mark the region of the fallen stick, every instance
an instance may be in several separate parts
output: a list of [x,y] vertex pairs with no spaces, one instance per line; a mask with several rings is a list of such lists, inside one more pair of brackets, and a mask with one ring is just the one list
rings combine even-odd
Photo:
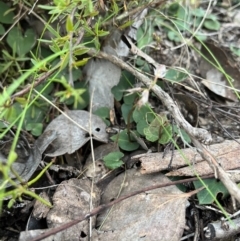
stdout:
[[[141,173],[144,174],[152,173],[162,171],[168,169],[171,158],[173,158],[171,168],[174,170],[166,174],[169,176],[193,176],[197,173],[199,175],[208,175],[213,174],[213,171],[208,164],[197,151],[197,148],[188,148],[180,150],[176,150],[172,153],[168,153],[163,156],[163,153],[147,153],[134,156],[131,159],[134,161],[138,160],[140,163]],[[239,145],[236,141],[232,140],[227,140],[221,143],[210,145],[208,149],[218,160],[219,164],[226,170],[234,170],[240,168],[240,150]]]

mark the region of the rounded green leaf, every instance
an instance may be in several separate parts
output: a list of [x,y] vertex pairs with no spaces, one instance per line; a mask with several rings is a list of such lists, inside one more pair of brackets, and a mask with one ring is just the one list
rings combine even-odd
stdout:
[[185,73],[178,71],[180,70],[173,69],[169,69],[166,74],[165,77],[165,79],[176,82],[180,82],[186,79],[188,75]]
[[172,126],[170,125],[165,126],[163,129],[162,127],[162,131],[158,142],[163,145],[167,144],[171,140],[172,134]]
[[167,35],[169,39],[169,40],[177,42],[180,42],[181,40],[179,37],[179,35],[172,31],[168,31]]
[[7,42],[10,47],[17,53],[19,57],[22,57],[29,53],[32,48],[35,44],[35,39],[36,41],[34,30],[32,29],[27,29],[23,36],[22,33],[19,28],[15,27],[9,32],[9,33],[7,37]]
[[159,138],[159,127],[155,127],[149,126],[150,127],[144,128],[144,134],[146,137],[146,139],[152,142],[154,142],[158,140]]
[[199,17],[203,17],[205,14],[205,10],[204,9],[200,7],[201,8],[196,8],[191,10],[191,12],[194,16]]
[[109,168],[110,169],[115,169],[123,165],[125,163],[121,160],[120,159],[125,155],[121,152],[112,152],[110,153],[103,158],[103,159],[105,166]]
[[120,101],[125,93],[124,91],[130,88],[132,88],[133,84],[134,82],[135,84],[135,77],[130,73],[126,71],[123,71],[122,74],[121,78],[118,84],[112,88],[112,93],[117,101]]
[[132,93],[134,94],[126,95],[123,97],[124,103],[130,105],[134,103],[138,95],[138,93]]
[[110,109],[106,107],[102,107],[98,109],[93,113],[95,114],[102,118],[102,120],[107,124],[105,125],[110,126],[110,120],[109,122],[110,116]]
[[149,122],[149,123],[154,119],[154,115],[151,111],[151,108],[149,106],[145,105],[140,108],[141,109],[136,108],[133,112],[133,118],[136,123],[137,123],[142,120],[145,120]]
[[204,27],[210,30],[214,30],[218,31],[219,30],[221,26],[219,21],[211,19],[208,19],[204,21]]
[[43,128],[43,124],[41,123],[28,123],[26,126],[26,130],[31,131],[32,135],[36,136],[40,136],[42,133]]
[[22,113],[22,109],[19,103],[14,103],[13,105],[6,109],[6,111],[4,115],[4,119],[10,123],[13,123],[19,116]]
[[176,2],[175,2],[171,4],[167,10],[168,15],[172,16],[176,16],[180,7],[180,4]]
[[148,127],[149,125],[149,124],[145,119],[141,119],[143,120],[138,121],[137,126],[137,130],[140,135],[146,135],[144,133],[144,129]]
[[130,139],[129,141],[129,136],[126,129],[124,130],[118,134],[111,137],[112,140],[114,141],[118,141],[118,144],[120,148],[126,151],[131,151],[135,150],[139,148],[139,144],[135,141],[135,139],[131,133],[130,135]]
[[[132,116],[131,112],[133,107],[134,109],[133,105],[130,104],[130,105],[124,103],[123,105],[122,103],[121,110],[122,112],[122,116],[125,122],[125,124],[128,124],[128,118],[130,122],[130,124],[133,120]],[[129,116],[130,114],[131,116]]]

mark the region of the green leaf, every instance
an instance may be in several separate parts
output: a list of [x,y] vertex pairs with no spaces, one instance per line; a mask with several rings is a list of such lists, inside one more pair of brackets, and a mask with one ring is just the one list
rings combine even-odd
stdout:
[[105,122],[107,126],[110,126],[110,120],[109,122],[110,116],[110,109],[106,107],[102,107],[98,109],[93,113],[95,114],[102,118],[104,122]]
[[[42,100],[38,99],[40,100],[34,102],[34,104],[29,107],[28,108],[26,113],[23,127],[26,129],[28,124],[31,123],[39,123],[39,124],[43,122],[44,118],[46,118],[46,113],[48,108],[48,104]],[[36,133],[40,130],[39,128],[41,127],[37,127],[38,129],[39,130],[34,130],[34,134],[36,131]]]
[[202,8],[194,8],[196,9],[192,9],[191,12],[194,16],[199,17],[203,17],[205,14],[205,10]]
[[149,44],[153,41],[153,37],[154,27],[152,21],[146,20],[141,26],[138,30],[137,33],[137,45],[140,49]]
[[61,60],[60,69],[61,70],[65,69],[68,65],[69,64],[70,54],[68,51],[67,53],[61,56]]
[[86,65],[86,64],[90,58],[91,57],[87,58],[84,58],[78,61],[73,62],[73,66],[76,67],[80,67]]
[[[15,79],[11,84],[9,84],[7,89],[3,91],[1,95],[0,96],[0,106],[4,105],[4,104],[10,97],[19,86],[30,76],[47,63],[48,63],[54,60],[62,54],[65,52],[62,49],[60,52],[53,54],[47,57],[38,64],[39,65],[34,66],[27,71],[22,73],[19,78]],[[0,111],[0,116],[2,116],[2,114]]]
[[120,26],[119,27],[120,30],[123,30],[128,27],[132,25],[134,22],[133,20],[130,20],[126,22]]
[[170,124],[166,126],[163,127],[165,128],[162,128],[162,132],[160,137],[158,141],[160,144],[164,145],[170,142],[170,141],[172,137],[172,127]]
[[77,55],[82,55],[88,52],[89,50],[89,48],[87,48],[83,46],[83,47],[76,50],[74,50],[74,55],[79,56]]
[[177,128],[177,126],[175,125],[173,125],[173,129],[174,133],[178,134],[179,136],[183,138],[183,141],[190,144],[191,142],[191,140],[189,136],[185,131],[185,130]]
[[32,135],[36,136],[40,136],[42,133],[43,128],[43,124],[41,123],[28,123],[26,127],[26,130],[31,131]]
[[168,121],[166,116],[164,115],[158,115],[151,123],[148,127],[144,128],[144,134],[146,137],[146,139],[152,142],[158,141],[161,144],[166,144],[171,140],[172,134],[172,128]]
[[95,48],[98,50],[100,50],[100,43],[98,37],[95,37],[93,41],[94,41]]
[[7,37],[7,42],[10,47],[14,50],[16,47],[16,51],[19,57],[22,57],[29,53],[35,44],[36,38],[35,39],[35,34],[33,29],[27,29],[24,34],[24,36],[23,37],[22,33],[19,28],[15,27],[9,32],[9,33]]
[[118,101],[120,101],[125,93],[123,92],[126,90],[132,87],[134,82],[135,84],[135,77],[130,73],[126,71],[123,71],[122,74],[121,78],[117,86],[115,86],[112,88],[112,92],[114,96],[114,98]]
[[[134,108],[132,104],[129,105],[124,103],[125,104],[122,104],[121,108],[122,114],[122,116],[125,122],[125,124],[128,124],[128,119],[129,115],[133,108]],[[130,124],[133,120],[132,115],[132,113],[129,119],[130,121]]]
[[93,12],[94,8],[93,9],[93,4],[92,0],[89,0],[85,3],[88,3],[84,6],[86,7],[84,15],[87,16]]
[[[188,24],[187,20],[175,20],[173,21],[177,28],[178,29],[182,31],[189,31],[190,27],[189,22]],[[175,35],[177,38],[175,41],[177,42],[177,41],[181,40],[180,36],[178,32],[176,32]]]
[[[221,193],[222,195],[222,199],[228,196],[229,195],[228,191],[224,185],[223,186],[222,182],[218,181],[215,179],[207,179],[202,181],[207,185],[209,190],[210,190],[214,197],[218,197],[216,196]],[[204,189],[197,193],[198,201],[199,199],[199,204],[203,205],[204,204],[212,204],[214,201],[214,199],[207,189]],[[200,188],[203,186],[201,182],[199,181],[195,181],[193,182],[196,189]]]
[[0,22],[6,24],[13,24],[14,22],[14,12],[12,11],[10,11],[10,9],[8,5],[1,1],[0,4]]
[[99,37],[103,37],[109,35],[109,32],[107,31],[102,30],[98,30],[98,35]]
[[70,14],[67,18],[66,23],[66,29],[68,33],[73,31],[74,29],[73,23]]
[[144,132],[144,128],[147,128],[149,126],[149,122],[145,119],[143,119],[139,121],[138,120],[136,128],[139,134],[144,136],[145,135]]
[[13,123],[21,113],[22,111],[22,109],[19,103],[15,102],[17,103],[14,103],[13,105],[6,109],[6,111],[4,115],[4,119],[10,123]]
[[179,34],[178,34],[173,31],[168,31],[167,35],[169,39],[169,40],[177,42],[180,42],[181,40],[179,36]]
[[121,152],[112,152],[110,153],[104,157],[103,158],[104,163],[107,168],[111,169],[115,169],[122,166],[124,163],[124,162],[120,160],[125,155]]
[[[78,86],[75,86],[75,88],[80,88],[79,86],[84,87],[85,87],[86,89],[87,85],[84,81],[78,82],[80,81],[76,82],[76,80],[80,80],[78,79],[82,78],[82,71],[79,69],[73,69],[71,70],[72,72],[72,76],[74,81]],[[67,83],[67,80],[71,77],[69,77],[70,75],[68,70],[66,69],[63,70],[55,77],[54,81],[56,81],[62,84],[66,87]],[[78,85],[78,83],[83,83],[80,85]],[[64,77],[63,79],[61,78]]]
[[[52,83],[49,84],[48,82],[44,83],[43,83],[35,87],[35,89],[39,92],[41,92],[44,96],[49,94],[53,91],[54,87],[54,84]],[[45,89],[44,90],[44,91],[41,90]]]
[[164,78],[168,80],[176,82],[180,82],[186,79],[188,75],[185,73],[178,71],[180,70],[173,69],[169,69],[166,74]]
[[115,0],[112,1],[113,6],[113,10],[116,15],[119,11],[119,9],[118,5]]
[[236,47],[235,48],[232,44],[230,47],[230,50],[236,55],[240,57],[240,48]]
[[7,206],[10,210],[15,203],[16,202],[14,198],[13,200],[12,197],[8,202]]
[[158,140],[159,138],[159,127],[151,126],[148,127],[143,129],[145,130],[143,131],[145,136],[146,136],[146,139],[152,142],[154,142]]
[[206,19],[204,22],[204,27],[210,30],[214,30],[218,31],[220,29],[221,25],[219,21],[211,19]]
[[129,137],[126,129],[122,131],[118,134],[111,137],[111,140],[116,141],[118,141],[118,144],[120,148],[126,151],[131,151],[135,150],[139,148],[139,145],[135,140],[132,134],[130,134],[130,139],[129,141]]
[[135,63],[143,72],[150,73],[151,73],[150,64],[148,63],[140,57],[137,57],[136,61],[135,59]]
[[196,38],[199,42],[203,42],[207,41],[207,36],[203,34],[201,34],[200,30],[195,36]]
[[133,105],[137,97],[138,97],[138,93],[133,93],[129,95],[125,95],[123,98],[124,103],[128,105]]
[[[5,62],[5,63],[0,65],[0,74],[3,73],[8,70],[13,63],[13,61],[8,61],[10,62]],[[2,52],[4,52],[3,49]]]
[[176,17],[179,9],[180,8],[180,4],[178,3],[174,3],[172,4],[168,7],[167,12],[168,15]]
[[181,30],[187,30],[189,27],[190,19],[190,15],[188,11],[187,12],[187,8],[180,5],[180,6],[177,13],[177,20],[174,21],[174,22],[180,31]]
[[38,8],[44,9],[47,10],[53,10],[57,8],[54,6],[44,5],[38,4]]
[[150,107],[146,105],[145,105],[140,108],[141,109],[135,108],[135,110],[133,112],[133,118],[136,123],[137,123],[142,120],[146,120],[150,123],[155,117],[153,113],[152,112]]
[[89,28],[86,22],[86,26],[84,23],[83,27],[86,32],[89,36],[95,36],[95,34],[90,27]]

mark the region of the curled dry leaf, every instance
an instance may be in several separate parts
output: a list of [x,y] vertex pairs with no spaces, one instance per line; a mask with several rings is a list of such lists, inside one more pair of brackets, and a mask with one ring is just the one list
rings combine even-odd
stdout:
[[239,76],[240,72],[239,71],[239,67],[236,62],[232,56],[230,51],[225,48],[225,50],[222,46],[218,46],[213,43],[204,43],[211,52],[213,54],[214,58],[212,56],[206,49],[207,48],[202,47],[201,51],[207,60],[202,57],[200,64],[200,71],[201,75],[205,78],[202,82],[206,87],[216,94],[225,98],[232,101],[238,101],[237,97],[233,90],[231,89],[229,84],[225,76],[211,64],[207,61],[210,61],[217,66],[216,61],[213,59],[215,58],[221,66],[226,73],[231,76],[235,81],[231,83],[239,92],[240,87]]
[[53,131],[57,133],[57,138],[52,142],[51,146],[46,155],[51,157],[58,156],[62,155],[66,153],[70,154],[74,152],[85,144],[90,138],[90,131],[93,139],[104,142],[108,142],[108,135],[106,132],[106,125],[101,118],[93,114],[91,116],[89,112],[81,110],[66,111],[66,116],[63,114],[60,115],[51,122],[47,127],[43,134],[48,131]]

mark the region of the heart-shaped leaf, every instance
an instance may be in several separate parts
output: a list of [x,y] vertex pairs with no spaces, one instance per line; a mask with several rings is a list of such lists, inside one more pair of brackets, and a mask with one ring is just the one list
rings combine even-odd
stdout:
[[125,155],[121,152],[112,152],[110,153],[103,158],[105,166],[109,168],[110,169],[115,169],[123,165],[125,163],[120,159]]
[[17,51],[16,52],[19,57],[22,57],[26,55],[32,49],[35,44],[36,38],[35,39],[35,34],[33,29],[29,29],[24,32],[24,36],[18,27],[14,27],[9,33],[7,37],[7,41],[8,45],[12,48],[13,51]]
[[26,127],[26,128],[29,132],[30,130],[31,132],[34,136],[40,136],[42,132],[43,126],[43,124],[41,123],[28,123]]
[[[119,147],[124,150],[127,151],[132,151],[138,149],[139,145],[135,140],[135,139],[132,134],[128,135],[127,130],[125,129],[118,134],[111,137],[112,140],[114,141],[118,141]],[[130,140],[129,138],[130,136]]]

